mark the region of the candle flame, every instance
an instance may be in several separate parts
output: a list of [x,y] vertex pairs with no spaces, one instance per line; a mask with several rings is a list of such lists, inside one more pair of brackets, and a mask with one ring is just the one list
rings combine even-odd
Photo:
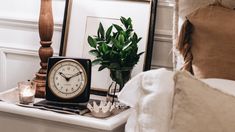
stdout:
[[27,87],[23,89],[21,93],[23,97],[33,96],[34,94],[33,90],[30,89],[30,87]]

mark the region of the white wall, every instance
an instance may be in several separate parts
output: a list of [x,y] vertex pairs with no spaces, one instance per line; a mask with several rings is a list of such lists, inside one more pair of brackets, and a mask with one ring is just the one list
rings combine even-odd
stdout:
[[[11,88],[16,86],[18,81],[22,81],[32,79],[39,68],[39,60],[37,51],[40,45],[39,42],[40,41],[38,33],[38,22],[40,7],[40,0],[7,0],[5,1],[1,1],[0,8],[0,91]],[[53,8],[55,28],[53,39],[53,46],[55,54],[58,54],[62,27],[63,16],[64,6],[65,0],[53,0]]]
[[[40,0],[6,0],[0,2],[0,91],[6,90],[16,86],[17,82],[32,79],[39,68],[39,60],[37,51],[40,45],[39,43],[38,26],[38,21],[40,5]],[[153,55],[153,62],[152,68],[166,67],[167,68],[172,69],[172,56],[170,52],[172,47],[172,28],[173,6],[174,5],[173,0],[159,0],[158,8],[157,21],[157,31],[155,35],[155,41]],[[66,0],[53,0],[53,9],[55,28],[53,39],[53,47],[55,54],[58,54],[60,42],[62,26],[64,6]]]

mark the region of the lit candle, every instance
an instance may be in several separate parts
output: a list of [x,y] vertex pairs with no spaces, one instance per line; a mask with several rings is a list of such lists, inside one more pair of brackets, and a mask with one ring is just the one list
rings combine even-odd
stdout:
[[22,93],[21,91],[22,96],[26,97],[31,96],[33,96],[33,91],[29,88],[31,87],[25,87],[22,91]]
[[20,82],[19,84],[18,82],[19,92],[19,102],[22,104],[28,104],[33,102],[34,101],[35,89],[33,85],[29,82]]

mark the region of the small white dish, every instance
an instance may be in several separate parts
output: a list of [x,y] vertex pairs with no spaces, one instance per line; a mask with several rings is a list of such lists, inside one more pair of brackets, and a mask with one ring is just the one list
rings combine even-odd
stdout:
[[93,104],[92,106],[89,102],[87,105],[87,107],[91,112],[92,116],[99,118],[103,118],[108,117],[112,115],[112,111],[114,110],[115,106],[115,105],[110,102],[108,102],[100,101],[100,103],[98,106],[97,104],[94,100]]

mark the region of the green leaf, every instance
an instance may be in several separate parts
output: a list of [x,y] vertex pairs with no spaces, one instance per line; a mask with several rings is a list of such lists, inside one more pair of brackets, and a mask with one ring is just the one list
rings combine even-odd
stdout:
[[119,69],[120,67],[121,66],[117,63],[112,63],[109,65],[109,69]]
[[106,39],[110,38],[111,33],[113,28],[113,26],[110,26],[107,31],[106,34]]
[[106,43],[102,43],[102,45],[101,45],[103,53],[105,53],[108,49],[108,47]]
[[124,23],[128,20],[124,17],[122,15],[120,19],[123,25],[124,24],[126,24]]
[[88,36],[88,42],[91,47],[96,48],[96,40],[91,37],[92,36]]
[[132,29],[132,21],[130,17],[126,19],[125,17],[121,17],[121,19],[120,19],[122,23],[125,27],[127,29]]
[[118,34],[118,32],[113,32],[113,36],[111,37],[115,38],[116,38],[116,37]]
[[116,29],[119,33],[120,32],[123,31],[122,27],[118,26],[120,25],[114,24],[113,25]]
[[126,42],[125,40],[125,45],[131,44],[129,43],[132,41],[128,40]]
[[96,50],[90,50],[89,53],[94,56],[99,57],[100,55],[98,51]]
[[112,53],[118,55],[120,53],[118,52],[113,50]]
[[101,71],[107,67],[103,65],[101,65],[98,70],[99,71]]
[[97,45],[100,45],[105,42],[103,41],[97,41]]
[[140,52],[142,53],[137,54],[137,56],[141,56],[144,52]]
[[102,62],[102,66],[104,64],[110,63],[110,60],[103,60]]
[[128,28],[128,26],[127,19],[125,17],[121,17],[120,19],[121,23],[126,27],[124,28]]
[[113,38],[112,37],[112,41],[114,45],[117,49],[122,50],[123,47],[120,43],[120,42]]
[[98,36],[102,38],[103,39],[104,38],[104,34],[105,34],[104,28],[101,22],[99,25],[98,34]]
[[101,63],[103,61],[100,59],[96,59],[92,61],[92,66],[96,65]]
[[130,37],[133,30],[134,29],[129,29],[129,27],[126,31],[126,38],[129,38]]
[[132,29],[132,21],[130,17],[127,19],[127,24],[131,26]]
[[130,52],[132,49],[132,45],[130,45],[123,51],[128,52]]
[[138,39],[136,43],[138,43],[142,38],[141,37],[139,38]]
[[106,42],[108,46],[112,47],[112,44],[110,44],[111,39],[111,35],[110,37],[106,39]]
[[97,31],[97,39],[100,39],[101,35],[100,37],[99,27]]
[[88,39],[89,46],[93,48],[89,52],[90,54],[95,56],[96,60],[92,61],[92,64],[95,65],[99,64],[100,65],[98,70],[100,71],[106,68],[119,70],[122,69],[131,69],[138,62],[140,57],[143,53],[144,52],[138,53],[138,47],[137,43],[141,40],[134,31],[132,27],[132,22],[131,18],[120,17],[120,22],[121,20],[121,25],[115,24],[110,25],[107,29],[108,30],[105,30],[102,24],[103,23],[100,23],[97,31],[97,36],[90,36],[86,39]]
[[124,44],[124,40],[125,42],[124,38],[125,40],[124,35],[120,34],[118,37],[118,42],[119,40],[120,44]]
[[99,37],[97,36],[96,36],[93,38],[98,42],[103,40]]
[[133,41],[137,42],[138,38],[137,34],[135,32],[133,35]]

